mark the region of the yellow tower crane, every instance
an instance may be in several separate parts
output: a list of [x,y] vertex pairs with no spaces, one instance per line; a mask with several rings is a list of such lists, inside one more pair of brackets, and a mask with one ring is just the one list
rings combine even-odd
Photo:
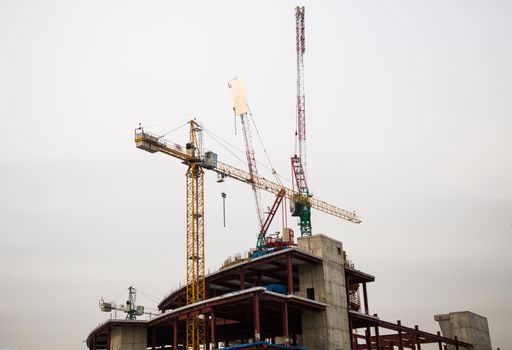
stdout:
[[[184,146],[167,141],[158,135],[145,131],[141,125],[135,131],[135,140],[137,148],[153,153],[160,152],[180,160],[187,166],[186,179],[186,231],[187,235],[186,258],[187,274],[186,303],[191,304],[205,299],[204,218],[204,169],[215,171],[221,180],[227,177],[232,178],[273,194],[283,196],[291,200],[297,201],[300,196],[298,192],[266,179],[218,161],[216,153],[210,151],[204,152],[201,134],[202,130],[200,126],[195,120],[190,120],[189,125],[189,142]],[[205,319],[203,315],[199,315],[187,321],[186,338],[186,349],[198,350],[201,348],[206,350]],[[362,222],[355,213],[336,207],[318,199],[310,197],[307,203],[310,207],[354,223]]]

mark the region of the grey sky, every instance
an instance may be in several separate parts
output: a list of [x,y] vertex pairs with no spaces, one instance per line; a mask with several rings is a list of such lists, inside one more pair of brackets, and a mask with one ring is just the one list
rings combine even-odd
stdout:
[[[130,284],[159,299],[184,278],[184,166],[172,158],[143,152],[133,146],[133,130],[141,121],[149,131],[166,132],[195,116],[209,129],[243,149],[242,134],[234,135],[230,93],[226,82],[235,76],[244,77],[251,111],[277,170],[289,178],[295,115],[295,58],[294,1],[172,3],[168,1],[4,1],[0,2],[0,114],[2,130],[0,164],[0,345],[28,350],[85,349],[82,342],[93,327],[107,316],[96,308],[99,297],[115,298]],[[313,214],[313,231],[326,233],[341,240],[357,267],[378,277],[369,290],[371,311],[386,319],[437,331],[432,314],[467,309],[488,317],[494,347],[511,348],[512,242],[512,67],[512,3],[508,1],[460,1],[344,1],[306,2],[306,87],[309,183],[317,197],[358,213],[364,222],[357,226],[319,213]],[[256,219],[250,187],[229,181],[219,186],[213,174],[206,174],[206,224],[207,266],[218,266],[226,256],[253,247],[256,237]],[[209,139],[207,145],[229,164],[244,166]],[[227,192],[227,228],[223,228],[220,192]],[[187,139],[184,128],[168,136],[181,144]],[[257,156],[263,162],[265,158],[254,134]],[[265,195],[263,199],[269,205],[273,197]]]

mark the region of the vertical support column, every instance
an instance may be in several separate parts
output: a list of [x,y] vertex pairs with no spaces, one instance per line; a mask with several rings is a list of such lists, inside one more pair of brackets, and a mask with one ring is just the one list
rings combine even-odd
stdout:
[[241,290],[245,289],[245,271],[246,270],[242,269],[240,271],[240,288]]
[[368,298],[367,293],[367,289],[366,282],[363,282],[363,293],[365,314],[369,315]]
[[173,325],[173,350],[177,349],[178,347],[178,319],[176,319]]
[[350,338],[352,350],[357,350],[357,339],[354,334],[353,320],[351,319],[349,319],[350,334]]
[[350,298],[349,285],[350,283],[348,277],[346,277],[345,280],[346,297],[347,305],[347,309],[350,310],[351,310],[350,303]]
[[402,336],[401,321],[399,320],[398,319],[397,324],[400,328],[398,331],[399,341],[399,350],[403,350],[403,340]]
[[259,298],[258,294],[255,294],[253,298],[253,308],[254,328],[254,341],[256,342],[260,341],[261,337],[260,318],[259,302]]
[[458,339],[457,336],[454,336],[454,340],[456,341],[455,348],[456,350],[460,350],[459,349]]
[[352,318],[351,320],[349,316],[349,327],[350,343],[350,348],[351,350],[355,350],[353,342],[353,325]]
[[287,257],[287,270],[288,290],[288,294],[293,294],[294,290],[293,281],[293,277],[292,260],[291,255],[288,254]]
[[282,306],[283,310],[283,330],[284,344],[285,346],[289,346],[290,343],[289,338],[289,328],[288,309],[288,305],[285,301]]
[[[438,343],[438,348],[439,350],[443,350],[442,343],[442,342],[439,338]],[[437,334],[440,338],[441,336],[441,332],[439,331],[437,331]]]
[[212,309],[210,317],[210,342],[212,345],[212,349],[216,349],[217,348],[215,330],[216,320],[215,316],[215,312],[213,308]]
[[152,347],[151,345],[152,350],[155,350],[156,346],[156,328],[157,327],[153,326],[152,331],[151,342],[152,340]]
[[108,329],[107,334],[107,339],[106,350],[111,350],[111,335],[112,327],[111,325]]
[[365,331],[366,345],[366,349],[368,350],[372,350],[371,347],[371,337],[370,328],[368,325],[367,328]]
[[419,329],[418,325],[416,325],[414,326],[416,333],[415,331],[415,336],[417,348],[417,350],[421,350],[421,345],[419,335]]
[[[377,350],[381,350],[380,339],[379,330],[379,326],[377,325],[375,325],[374,329],[376,342],[376,346]],[[377,314],[374,314],[375,317],[377,317]]]

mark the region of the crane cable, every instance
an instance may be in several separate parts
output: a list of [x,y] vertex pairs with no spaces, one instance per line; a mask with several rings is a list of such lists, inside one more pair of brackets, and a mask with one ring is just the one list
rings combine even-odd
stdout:
[[119,300],[120,299],[126,294],[126,289],[124,289],[123,292],[122,292],[114,299],[113,300],[114,303],[117,303]]
[[155,297],[151,296],[150,295],[145,293],[139,289],[136,289],[136,291],[144,296],[153,302],[157,303],[161,302]]
[[[223,141],[238,150],[237,148],[230,144],[226,141],[221,139],[220,137],[216,136],[205,128],[202,128],[206,133],[207,134],[222,147],[225,149],[232,155],[245,165],[246,165],[246,163],[243,159],[238,156],[233,152],[226,146],[221,142],[222,141]],[[221,141],[218,140],[218,139],[222,140]]]
[[160,136],[158,137],[161,138],[162,138],[179,129],[187,125],[188,124],[190,123],[188,121],[183,124],[169,131],[164,133]]
[[[282,186],[284,186],[281,178],[291,183],[292,181],[286,177],[278,173],[275,169],[271,161],[267,150],[263,142],[260,134],[255,122],[251,111],[249,109],[249,113],[253,124],[256,130],[257,135],[266,157],[270,167],[263,163],[256,161],[259,164],[268,170],[271,171],[277,182]],[[243,164],[247,165],[246,161],[238,156],[225,145],[225,143],[241,154],[245,153],[244,151],[230,143],[203,126],[201,126],[201,129],[222,147],[226,150]],[[189,123],[188,121],[175,128],[160,135],[159,138],[162,138],[174,132],[187,125]]]
[[[241,154],[245,154],[245,152],[240,149],[227,141],[223,139],[219,136],[214,134],[212,131],[207,129],[203,127],[203,129],[206,133],[208,135],[211,137],[224,148],[245,165],[247,165],[246,161],[237,156],[224,145],[221,143],[223,142],[230,146]],[[265,164],[256,160],[257,163],[262,166],[266,169],[270,171],[275,175],[273,176],[278,176],[288,182],[291,183],[290,179],[278,173],[277,172],[273,167],[271,168]],[[282,185],[282,181],[278,181],[280,185]],[[258,131],[258,135],[259,137],[259,133]],[[261,137],[260,140],[261,142]],[[268,154],[267,157],[268,159]]]
[[253,124],[256,131],[257,135],[266,157],[271,169],[270,169],[276,180],[279,184],[279,185],[283,186],[283,184],[280,178],[271,161],[266,148],[264,144],[256,124],[251,111],[249,107],[249,114],[251,118]]

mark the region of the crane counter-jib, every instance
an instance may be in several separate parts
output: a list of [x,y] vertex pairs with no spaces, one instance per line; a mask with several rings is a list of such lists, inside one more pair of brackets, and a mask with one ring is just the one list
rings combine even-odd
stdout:
[[147,151],[151,153],[161,152],[167,154],[184,161],[192,161],[193,157],[184,150],[183,146],[178,144],[172,143],[152,133],[146,132],[139,128],[135,132],[135,137],[136,147],[143,150]]
[[343,219],[355,223],[360,223],[361,221],[355,213],[342,209],[315,198],[309,197],[305,198],[296,191],[261,177],[252,178],[250,173],[224,163],[217,161],[215,152],[207,152],[199,159],[195,159],[191,154],[187,153],[187,149],[181,145],[169,142],[154,134],[137,129],[135,133],[136,147],[152,153],[161,152],[179,159],[187,163],[193,162],[198,164],[203,168],[214,171],[222,177],[229,177],[249,184],[253,184],[260,189],[277,195],[283,187],[286,192],[285,196],[289,199],[300,202],[315,209]]

